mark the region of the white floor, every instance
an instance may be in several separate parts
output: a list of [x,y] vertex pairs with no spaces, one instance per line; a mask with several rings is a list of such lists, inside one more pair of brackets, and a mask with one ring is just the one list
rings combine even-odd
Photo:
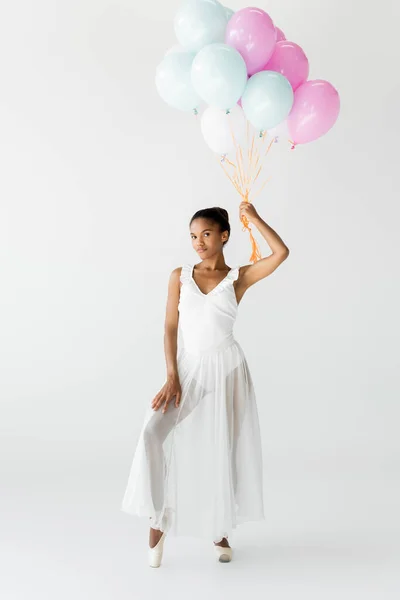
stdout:
[[300,473],[299,463],[290,471],[285,463],[269,461],[269,469],[265,475],[266,522],[241,525],[230,539],[235,559],[229,564],[217,563],[211,542],[190,538],[166,538],[163,563],[159,570],[147,566],[148,527],[146,521],[124,514],[119,508],[126,477],[126,457],[124,464],[89,465],[61,464],[47,472],[44,464],[36,472],[32,461],[31,477],[19,477],[15,471],[1,482],[6,486],[1,495],[1,572],[0,593],[3,600],[110,600],[170,598],[177,599],[252,598],[326,600],[334,599],[393,600],[400,598],[400,542],[398,473],[394,467],[381,468],[367,474],[355,464],[309,466]]

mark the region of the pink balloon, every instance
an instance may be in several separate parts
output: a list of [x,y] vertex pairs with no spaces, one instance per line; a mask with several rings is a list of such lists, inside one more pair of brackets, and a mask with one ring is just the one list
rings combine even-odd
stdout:
[[276,43],[277,42],[278,42],[286,40],[285,34],[283,32],[280,28],[276,27],[277,35]]
[[285,41],[281,41],[276,44],[273,54],[263,70],[270,70],[278,72],[285,76],[288,79],[292,86],[293,90],[295,90],[303,83],[307,80],[309,73],[309,62],[302,48],[293,42]]
[[225,36],[225,43],[235,48],[242,56],[246,63],[248,75],[252,75],[262,69],[271,56],[273,52],[276,42],[277,31],[270,16],[260,8],[247,7],[239,10],[232,16],[227,25]]
[[296,144],[304,144],[315,140],[322,136],[330,130],[335,123],[338,117],[340,109],[340,100],[338,92],[328,81],[322,80],[309,80],[298,87],[294,94],[294,101],[292,109],[287,119],[288,129],[291,140]]

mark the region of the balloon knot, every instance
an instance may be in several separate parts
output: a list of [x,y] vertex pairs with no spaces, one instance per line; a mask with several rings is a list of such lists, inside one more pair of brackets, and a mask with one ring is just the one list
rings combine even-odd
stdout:
[[260,130],[259,135],[260,138],[264,137],[265,132],[264,130]]
[[295,148],[295,144],[292,144],[291,149],[292,150],[296,149]]
[[279,141],[279,136],[275,136],[274,139],[274,143],[278,143]]
[[226,114],[230,114],[230,109],[226,109]]
[[227,155],[226,154],[222,154],[221,157],[220,161],[223,162],[225,161]]
[[193,113],[196,117],[198,115],[198,111],[197,108],[195,108],[193,109]]

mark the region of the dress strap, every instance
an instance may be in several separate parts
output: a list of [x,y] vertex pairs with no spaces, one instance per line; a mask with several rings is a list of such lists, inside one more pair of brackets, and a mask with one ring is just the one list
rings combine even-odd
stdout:
[[228,273],[227,278],[228,280],[233,281],[237,280],[238,279],[240,266],[235,266],[237,267],[233,267],[231,271]]
[[181,283],[190,282],[191,278],[191,275],[192,267],[189,263],[185,263],[182,267],[181,272],[180,279]]

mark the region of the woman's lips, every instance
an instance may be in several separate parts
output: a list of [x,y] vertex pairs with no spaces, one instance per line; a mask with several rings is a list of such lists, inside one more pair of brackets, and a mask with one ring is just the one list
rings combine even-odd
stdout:
[[203,252],[207,249],[202,248],[204,249],[198,249],[198,252]]

